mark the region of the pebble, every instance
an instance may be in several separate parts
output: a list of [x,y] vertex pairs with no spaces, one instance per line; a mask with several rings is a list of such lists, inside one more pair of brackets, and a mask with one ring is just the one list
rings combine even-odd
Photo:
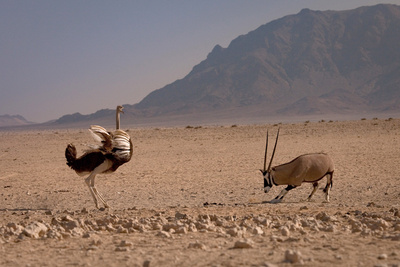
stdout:
[[175,218],[179,220],[183,219],[187,219],[189,217],[187,215],[179,212],[176,212],[175,217]]
[[240,240],[236,241],[233,247],[233,248],[238,249],[244,249],[253,248],[254,246],[254,242],[252,240],[248,239],[243,239],[245,240]]
[[156,236],[166,238],[171,238],[171,234],[169,232],[163,231],[159,231],[156,235]]
[[285,251],[285,261],[291,263],[298,263],[302,264],[303,262],[302,255],[300,251],[294,250],[290,250],[290,249]]
[[119,244],[118,246],[121,247],[133,247],[133,243],[130,242],[125,240],[122,240]]
[[117,247],[116,246],[115,251],[120,252],[125,252],[129,251],[129,248],[127,247]]
[[286,237],[290,235],[290,229],[289,231],[288,227],[285,226],[281,228],[281,234]]
[[264,232],[261,227],[257,226],[258,227],[254,227],[252,230],[252,234],[257,235],[262,235]]
[[384,260],[388,258],[387,254],[381,254],[377,257],[379,258],[377,259]]
[[42,223],[38,222],[33,222],[26,227],[23,232],[26,236],[36,239],[45,235],[48,229],[47,226]]
[[203,245],[205,244],[198,242],[200,241],[197,241],[193,243],[190,243],[188,247],[190,248],[197,249],[205,250],[207,249],[206,245]]

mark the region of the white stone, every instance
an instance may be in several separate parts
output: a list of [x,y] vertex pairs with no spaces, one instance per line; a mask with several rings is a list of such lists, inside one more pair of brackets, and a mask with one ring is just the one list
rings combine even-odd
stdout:
[[289,231],[288,227],[284,226],[281,228],[281,233],[282,235],[287,237],[288,236],[290,235],[290,231]]
[[387,254],[380,254],[378,257],[378,259],[383,260],[388,258]]
[[33,238],[38,238],[44,236],[48,230],[48,228],[42,223],[38,222],[34,222],[25,227],[25,228],[23,232],[26,236]]
[[160,231],[155,235],[157,236],[165,238],[171,238],[171,234],[165,231]]
[[199,242],[200,241],[195,241],[197,242],[191,243],[189,244],[189,248],[197,249],[206,250],[207,248],[204,244]]
[[262,228],[257,226],[252,229],[252,234],[257,235],[261,235],[265,232],[261,229]]
[[301,252],[296,250],[290,250],[290,249],[285,251],[285,261],[287,262],[294,263],[298,263],[302,264],[303,263],[302,256]]
[[133,243],[125,240],[122,240],[118,246],[121,247],[133,247]]
[[234,248],[239,249],[249,248],[253,248],[254,244],[254,242],[253,241],[249,239],[244,239],[246,240],[239,240],[235,242],[234,247]]

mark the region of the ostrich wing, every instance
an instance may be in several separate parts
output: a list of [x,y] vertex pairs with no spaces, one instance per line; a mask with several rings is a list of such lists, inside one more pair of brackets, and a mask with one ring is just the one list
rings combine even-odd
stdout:
[[121,130],[117,130],[113,132],[112,137],[112,145],[113,149],[112,150],[113,154],[121,160],[125,161],[129,161],[132,155],[132,145],[130,137],[125,131]]
[[104,128],[100,126],[96,125],[92,125],[89,130],[95,140],[102,143],[102,147],[101,145],[100,149],[104,150],[108,152],[112,150],[112,137],[108,131]]

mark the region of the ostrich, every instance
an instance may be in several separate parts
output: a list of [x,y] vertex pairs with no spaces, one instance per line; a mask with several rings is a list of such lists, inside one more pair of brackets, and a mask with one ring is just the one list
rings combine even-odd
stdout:
[[104,199],[95,186],[95,175],[103,173],[111,173],[116,171],[118,167],[125,163],[129,162],[132,156],[133,146],[130,136],[124,131],[120,129],[120,113],[123,113],[123,106],[117,106],[116,113],[116,130],[113,132],[108,132],[103,127],[96,125],[92,125],[89,130],[95,139],[101,142],[101,145],[95,146],[92,147],[81,156],[77,158],[77,150],[73,144],[68,144],[65,152],[65,156],[67,161],[67,165],[73,169],[78,175],[83,176],[89,174],[85,181],[88,186],[97,208],[100,209],[98,199],[102,202],[105,208],[109,208],[109,206]]

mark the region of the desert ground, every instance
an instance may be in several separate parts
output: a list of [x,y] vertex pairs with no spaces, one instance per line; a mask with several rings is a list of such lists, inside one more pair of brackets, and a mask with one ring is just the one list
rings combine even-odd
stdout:
[[[134,153],[131,161],[120,167],[115,173],[96,176],[96,186],[112,208],[97,210],[84,180],[66,165],[64,150],[70,141],[76,145],[80,154],[93,141],[87,129],[10,131],[0,131],[0,266],[300,266],[400,266],[400,119],[384,118],[347,121],[328,121],[255,125],[200,126],[126,129],[134,142]],[[310,202],[305,201],[312,189],[312,185],[305,183],[289,192],[282,203],[275,204],[269,203],[285,186],[274,186],[267,195],[263,190],[262,169],[266,130],[270,133],[270,155],[278,127],[280,134],[273,166],[285,163],[304,153],[327,152],[336,164],[329,204],[324,202],[325,179],[321,180],[319,189]]]

